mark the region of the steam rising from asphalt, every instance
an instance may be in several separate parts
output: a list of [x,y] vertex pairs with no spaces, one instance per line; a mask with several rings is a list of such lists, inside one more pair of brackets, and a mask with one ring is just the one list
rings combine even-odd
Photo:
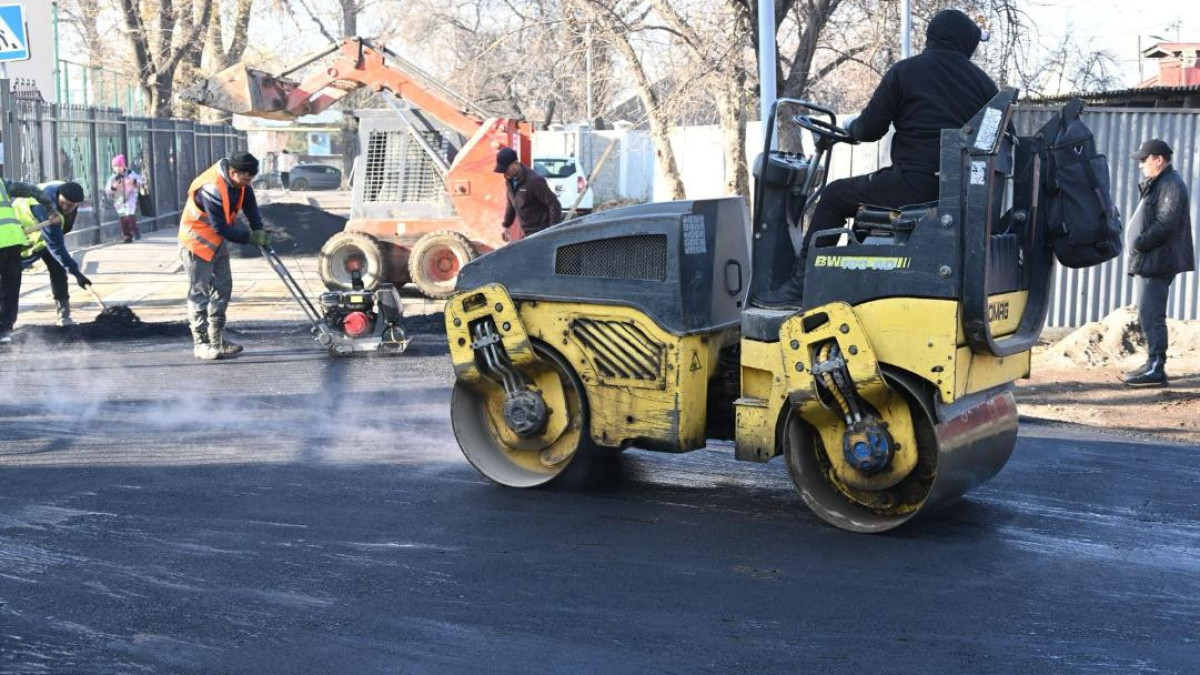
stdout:
[[[420,389],[416,396],[399,391],[393,377],[407,367],[403,357],[358,362],[302,351],[279,362],[193,362],[190,343],[176,340],[160,346],[124,343],[48,345],[32,339],[0,362],[0,464],[183,464],[289,462],[372,463],[462,461],[448,425],[448,392],[442,383],[409,382]],[[133,346],[153,352],[133,365],[111,353]],[[130,443],[114,451],[113,436],[130,439]]]

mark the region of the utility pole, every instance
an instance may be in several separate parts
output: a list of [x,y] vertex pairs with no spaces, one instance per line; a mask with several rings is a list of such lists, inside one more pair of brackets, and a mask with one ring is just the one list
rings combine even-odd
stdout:
[[911,0],[903,0],[901,8],[900,27],[900,37],[901,59],[908,59],[911,55]]
[[769,122],[771,109],[777,94],[776,71],[777,62],[776,49],[775,20],[775,9],[773,0],[758,0],[759,67],[760,89],[760,117],[763,124],[763,134],[768,133],[765,126]]

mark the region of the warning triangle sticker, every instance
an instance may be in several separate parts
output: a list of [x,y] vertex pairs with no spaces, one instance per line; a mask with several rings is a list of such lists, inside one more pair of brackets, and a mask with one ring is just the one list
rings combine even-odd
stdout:
[[699,354],[693,353],[690,367],[690,371],[694,372],[699,370],[703,367],[697,355]]

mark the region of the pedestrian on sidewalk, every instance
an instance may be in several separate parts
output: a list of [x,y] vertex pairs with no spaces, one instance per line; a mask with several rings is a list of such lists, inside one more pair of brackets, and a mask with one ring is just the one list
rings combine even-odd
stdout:
[[141,234],[137,219],[138,197],[139,191],[145,183],[144,178],[138,173],[127,167],[126,158],[122,153],[112,157],[111,165],[112,171],[107,182],[107,188],[118,216],[124,243],[130,243],[135,239],[141,239]]
[[22,270],[21,261],[21,251],[29,242],[13,205],[13,199],[29,197],[46,207],[52,221],[60,218],[54,205],[37,185],[0,179],[0,344],[11,343],[11,335],[18,313]]
[[84,189],[78,183],[55,181],[40,185],[44,195],[56,206],[61,218],[59,222],[34,230],[35,225],[51,219],[47,209],[32,198],[21,198],[13,201],[18,217],[27,232],[29,243],[21,252],[21,262],[24,269],[28,269],[40,260],[45,264],[57,310],[57,326],[72,326],[69,290],[67,274],[72,274],[81,288],[87,289],[92,283],[82,272],[68,250],[65,240],[65,234],[71,231],[75,222],[78,207],[85,199]]
[[297,156],[290,153],[285,147],[281,152],[278,159],[278,169],[282,187],[286,191],[290,191],[290,174],[297,164]]
[[[251,184],[259,169],[259,161],[249,152],[237,152],[227,159],[222,159],[197,177],[190,185],[179,228],[180,256],[188,275],[189,289],[187,301],[190,327],[194,343],[194,357],[203,360],[211,360],[239,354],[244,348],[225,339],[226,310],[232,294],[232,278],[230,264],[230,242],[266,246],[270,240],[264,228]],[[235,223],[238,213],[243,213],[250,228],[238,227]]]
[[1137,301],[1140,326],[1147,344],[1148,360],[1139,369],[1123,374],[1122,380],[1131,387],[1159,387],[1168,385],[1165,369],[1168,341],[1166,313],[1170,287],[1176,274],[1195,270],[1195,255],[1187,185],[1172,165],[1173,150],[1162,139],[1149,139],[1131,156],[1138,161],[1145,180],[1139,184],[1141,199],[1130,220],[1128,229],[1129,275],[1138,277],[1139,289]]

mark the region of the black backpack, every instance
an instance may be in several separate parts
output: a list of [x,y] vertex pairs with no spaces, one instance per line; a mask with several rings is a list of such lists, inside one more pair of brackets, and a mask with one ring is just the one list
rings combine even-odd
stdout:
[[1080,118],[1084,102],[1075,98],[1046,126],[1046,131],[1053,134],[1043,154],[1045,169],[1043,176],[1043,207],[1048,238],[1057,259],[1062,265],[1072,268],[1090,267],[1115,258],[1121,254],[1123,238],[1121,216],[1112,199],[1109,167],[1106,156],[1097,153],[1093,133]]

